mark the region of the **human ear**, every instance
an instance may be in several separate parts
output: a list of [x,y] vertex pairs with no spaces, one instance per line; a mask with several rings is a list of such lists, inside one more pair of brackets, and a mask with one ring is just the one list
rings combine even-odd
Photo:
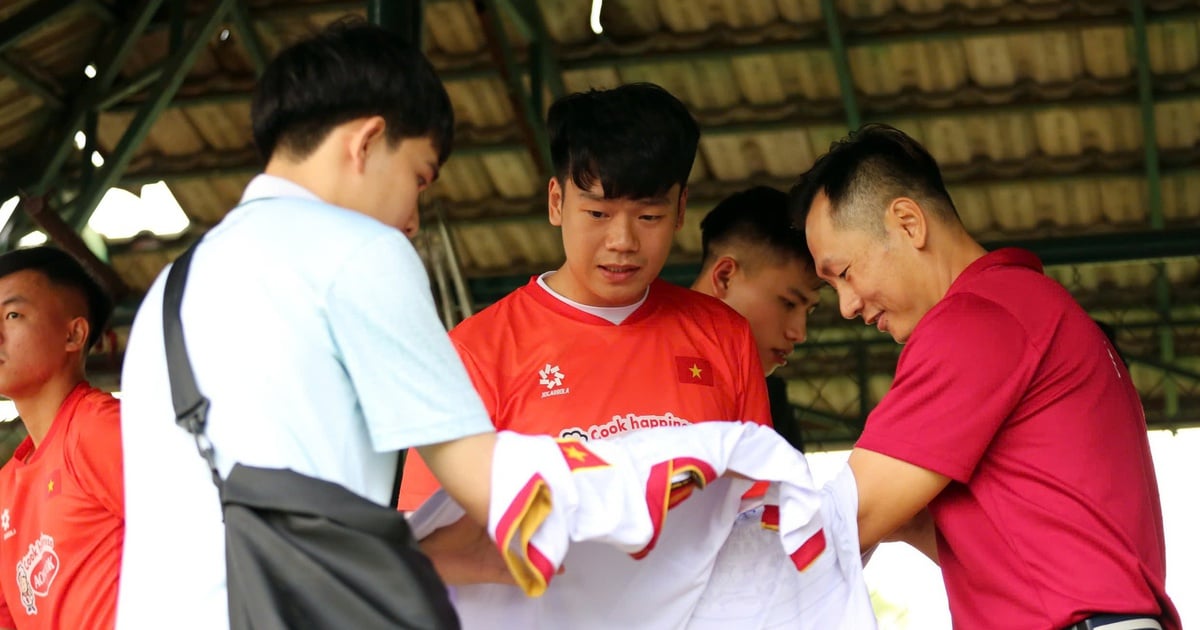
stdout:
[[76,317],[68,322],[66,352],[86,351],[87,347],[87,342],[90,331],[90,326],[86,318],[82,317]]
[[721,256],[714,264],[710,272],[710,278],[714,291],[714,297],[724,300],[729,291],[733,276],[735,275],[739,267],[737,261],[733,258],[729,256]]
[[548,186],[548,211],[549,221],[551,225],[561,227],[562,223],[563,209],[563,189],[560,185],[557,178],[552,176],[549,181]]
[[894,200],[887,209],[887,224],[895,227],[916,249],[924,249],[928,236],[928,226],[927,219],[924,209],[914,200],[903,196]]
[[369,153],[373,146],[379,142],[385,141],[386,123],[381,116],[372,116],[360,120],[358,124],[352,128],[346,141],[348,157],[354,171],[360,174],[365,172]]

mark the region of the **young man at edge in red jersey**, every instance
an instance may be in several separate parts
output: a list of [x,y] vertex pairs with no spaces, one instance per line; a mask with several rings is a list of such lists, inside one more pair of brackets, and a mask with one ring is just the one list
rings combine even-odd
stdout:
[[12,400],[29,434],[0,472],[0,568],[0,592],[0,628],[109,628],[113,627],[124,529],[124,511],[119,403],[111,395],[88,385],[84,371],[86,355],[102,334],[112,308],[111,299],[71,256],[50,246],[13,251],[0,257],[0,393]]
[[1127,372],[1104,334],[1063,288],[1043,274],[1040,261],[1030,252],[1010,248],[988,253],[965,231],[934,159],[920,144],[896,128],[871,124],[838,142],[805,173],[791,193],[797,224],[804,226],[818,274],[836,289],[843,317],[860,317],[905,345],[891,389],[872,412],[849,460],[858,487],[860,544],[867,550],[886,537],[907,540],[941,565],[955,627],[980,628],[1178,630],[1181,621],[1165,592],[1165,550],[1160,503],[1141,404]]

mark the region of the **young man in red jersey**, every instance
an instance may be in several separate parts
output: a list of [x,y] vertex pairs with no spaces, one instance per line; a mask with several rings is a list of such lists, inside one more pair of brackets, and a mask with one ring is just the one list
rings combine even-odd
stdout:
[[[637,84],[567,96],[550,107],[548,122],[555,173],[548,183],[549,221],[562,229],[566,262],[557,270],[532,278],[528,284],[456,327],[450,334],[498,429],[585,439],[602,439],[636,429],[728,419],[769,424],[769,407],[758,352],[747,321],[717,299],[657,279],[684,218],[688,178],[694,159],[700,130],[684,105],[657,85]],[[719,544],[699,545],[711,551],[696,554],[684,547],[689,540],[725,540],[750,482],[722,479],[673,510],[655,552],[637,562],[615,549],[585,544],[571,548],[564,570],[541,599],[527,599],[514,586],[479,584],[458,587],[456,601],[465,627],[487,626],[499,612],[512,627],[644,627],[650,622],[678,627],[692,614],[709,576]],[[406,467],[400,509],[415,509],[437,486],[416,457]],[[486,581],[495,575],[466,558],[454,565],[429,545],[441,532],[434,532],[425,548],[450,582]],[[689,529],[688,536],[671,534],[674,528]]]
[[124,502],[119,402],[109,394],[88,385],[83,365],[89,349],[100,337],[113,307],[110,298],[71,256],[51,247],[13,251],[0,257],[0,394],[12,399],[28,434],[0,473],[0,593],[0,628],[109,628],[113,627],[124,530]]
[[757,186],[729,196],[712,209],[701,223],[703,257],[701,270],[691,289],[720,299],[747,319],[753,332],[764,374],[768,376],[785,364],[795,345],[804,342],[807,332],[807,318],[820,302],[819,289],[825,283],[816,275],[802,230],[792,228],[787,193],[767,186]]
[[848,461],[857,484],[860,544],[866,550],[903,527],[901,535],[941,565],[955,627],[979,628],[1179,630],[1180,620],[1165,592],[1165,550],[1160,502],[1141,404],[1129,374],[1102,330],[1059,284],[1043,275],[1040,261],[1030,252],[1010,248],[989,253],[965,231],[933,157],[914,139],[887,125],[868,125],[837,144],[804,175],[791,194],[798,224],[803,224],[819,275],[836,289],[844,318],[860,317],[905,344],[891,389],[870,415]]

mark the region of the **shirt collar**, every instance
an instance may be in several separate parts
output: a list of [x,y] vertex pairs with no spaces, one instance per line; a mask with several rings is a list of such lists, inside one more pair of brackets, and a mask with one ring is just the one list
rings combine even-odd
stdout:
[[244,204],[250,201],[267,198],[297,198],[318,201],[323,201],[314,193],[296,182],[277,176],[263,173],[254,177],[246,187],[240,202]]
[[1033,253],[1024,249],[1008,247],[995,250],[986,254],[973,262],[961,272],[951,285],[951,293],[955,287],[964,285],[972,278],[991,268],[1002,266],[1024,267],[1039,273],[1043,273],[1043,266],[1039,258]]

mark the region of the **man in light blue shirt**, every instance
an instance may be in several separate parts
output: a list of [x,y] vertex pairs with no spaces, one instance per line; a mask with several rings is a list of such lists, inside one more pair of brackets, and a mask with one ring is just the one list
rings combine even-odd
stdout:
[[[181,314],[197,385],[212,400],[207,429],[222,476],[235,464],[286,469],[336,483],[383,506],[390,502],[398,450],[415,446],[449,493],[478,521],[486,524],[494,434],[492,425],[436,315],[426,273],[409,240],[418,228],[417,195],[434,181],[451,148],[453,116],[448,96],[424,56],[384,30],[363,24],[337,26],[286,50],[267,68],[256,89],[252,111],[255,141],[267,164],[264,172],[249,183],[239,206],[207,234],[194,255]],[[117,627],[228,628],[223,526],[219,497],[191,436],[175,425],[163,343],[162,304],[165,270],[149,290],[132,329],[122,375],[127,527]]]

